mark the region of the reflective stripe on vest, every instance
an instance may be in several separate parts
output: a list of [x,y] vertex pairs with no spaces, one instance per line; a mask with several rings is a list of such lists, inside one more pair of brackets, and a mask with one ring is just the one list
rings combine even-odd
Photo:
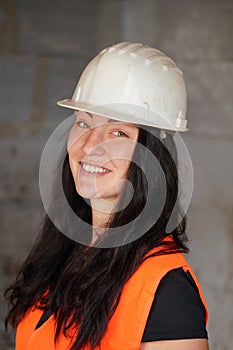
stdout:
[[[208,319],[208,312],[205,300],[199,283],[193,271],[181,253],[161,255],[150,258],[143,262],[126,283],[123,289],[119,303],[113,315],[108,324],[107,330],[102,339],[98,349],[105,350],[139,350],[144,330],[156,290],[161,280],[170,270],[181,267],[186,271],[190,272],[199,290],[200,296],[206,311],[206,324]],[[25,316],[18,326],[16,334],[16,350],[68,350],[72,344],[71,340],[62,334],[56,348],[54,344],[55,324],[53,315],[41,326],[35,330],[35,328],[44,311],[37,308],[32,308]],[[157,251],[158,249],[154,248],[145,255],[148,255]],[[85,349],[89,350],[89,346]]]

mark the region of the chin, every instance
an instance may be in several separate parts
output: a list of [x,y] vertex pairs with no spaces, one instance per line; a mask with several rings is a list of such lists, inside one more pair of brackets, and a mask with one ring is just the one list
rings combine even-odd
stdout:
[[100,196],[101,195],[97,194],[96,189],[93,189],[93,191],[90,187],[86,188],[82,188],[82,190],[80,187],[76,187],[76,190],[79,195],[84,198],[87,199],[100,198]]
[[89,191],[87,190],[79,191],[81,190],[76,188],[77,193],[82,197],[86,199],[90,199],[95,197],[96,194],[95,193],[91,193],[89,189]]
[[76,186],[76,190],[78,194],[82,197],[86,199],[101,199],[107,202],[113,202],[118,199],[118,195],[114,193],[101,193],[96,191],[96,189],[93,189],[93,192],[90,187],[81,189],[77,187]]

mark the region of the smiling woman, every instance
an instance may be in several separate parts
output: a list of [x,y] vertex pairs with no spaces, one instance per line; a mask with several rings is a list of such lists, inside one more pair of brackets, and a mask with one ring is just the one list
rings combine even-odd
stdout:
[[[84,198],[89,198],[91,202],[95,201],[95,206],[102,207],[101,203],[106,201],[115,202],[118,196],[117,187],[121,180],[125,178],[136,143],[138,136],[138,127],[132,124],[120,122],[96,115],[80,111],[76,113],[76,120],[70,134],[68,141],[68,146],[69,163],[75,183],[77,192]],[[97,217],[93,217],[94,220],[93,225]]]
[[[4,292],[10,307],[5,324],[11,323],[16,329],[16,350],[124,350],[184,350],[208,350],[208,337],[206,329],[208,311],[201,287],[194,272],[183,255],[188,252],[186,230],[186,216],[179,200],[180,179],[178,169],[178,151],[175,139],[176,133],[186,131],[186,89],[181,71],[171,59],[157,49],[142,44],[129,42],[116,44],[100,52],[87,66],[81,76],[72,98],[57,102],[62,106],[74,110],[74,121],[66,136],[64,157],[61,157],[62,183],[65,197],[72,211],[80,220],[74,230],[76,235],[71,239],[69,235],[71,220],[65,220],[66,214],[59,210],[54,220],[46,213],[40,234],[29,255],[20,270],[15,282]],[[52,202],[55,209],[63,205],[54,195]],[[86,245],[78,240],[82,231],[86,237]],[[56,226],[60,219],[64,221],[63,232]]]

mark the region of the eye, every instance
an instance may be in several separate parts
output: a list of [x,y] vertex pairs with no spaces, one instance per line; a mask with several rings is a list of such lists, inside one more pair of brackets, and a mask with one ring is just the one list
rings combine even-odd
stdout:
[[113,134],[120,137],[128,137],[128,135],[122,131],[120,130],[115,130],[117,131],[113,131]]
[[76,124],[81,128],[87,129],[90,128],[89,124],[88,124],[83,121],[77,121]]

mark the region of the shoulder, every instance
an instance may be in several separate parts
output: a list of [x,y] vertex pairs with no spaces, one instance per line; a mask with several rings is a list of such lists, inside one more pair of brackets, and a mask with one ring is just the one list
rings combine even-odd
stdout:
[[154,296],[154,298],[147,321],[142,340],[147,341],[170,339],[207,338],[206,325],[206,310],[202,302],[197,285],[196,284],[189,271],[184,271],[183,268],[177,268],[168,272],[161,280]]

